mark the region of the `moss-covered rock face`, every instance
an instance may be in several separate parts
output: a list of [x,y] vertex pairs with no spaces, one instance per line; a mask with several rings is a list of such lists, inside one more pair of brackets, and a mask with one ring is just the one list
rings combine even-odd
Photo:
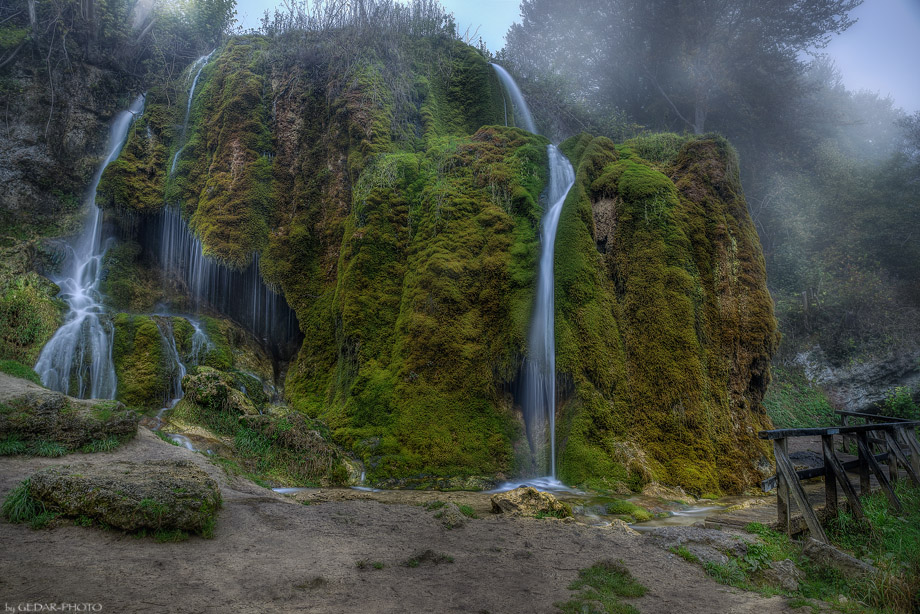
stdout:
[[[446,479],[481,481],[520,470],[528,451],[512,392],[526,344],[539,242],[537,233],[546,178],[546,140],[514,128],[493,126],[504,118],[500,86],[486,60],[473,49],[449,38],[399,38],[343,56],[334,35],[318,35],[308,43],[251,36],[232,38],[201,72],[186,136],[177,135],[185,100],[151,95],[148,119],[129,135],[123,166],[114,166],[100,189],[113,211],[148,212],[163,202],[178,204],[210,256],[241,269],[258,252],[261,273],[295,309],[305,340],[287,370],[285,396],[301,418],[327,423],[332,439],[362,459],[371,483],[424,484]],[[754,433],[768,423],[761,406],[776,334],[759,245],[741,193],[735,154],[720,138],[644,137],[621,146],[585,135],[564,144],[578,178],[562,213],[556,245],[557,363],[563,400],[557,416],[559,473],[567,482],[620,489],[655,481],[682,486],[697,494],[732,492],[755,480],[764,452]],[[120,399],[152,398],[164,376],[149,317],[116,317]],[[233,391],[242,392],[238,374],[249,371],[268,382],[275,373],[247,364],[228,334],[213,334],[214,345],[199,363],[224,373],[198,373],[203,394],[214,387],[221,411],[234,404],[234,421],[251,413]],[[193,391],[185,407],[217,408]],[[167,176],[167,160],[184,145],[175,175]],[[144,293],[124,291],[129,303]],[[127,190],[118,181],[142,183]],[[138,371],[128,381],[126,365]]]
[[[770,425],[761,402],[769,380],[769,361],[778,340],[759,242],[745,204],[738,176],[737,156],[724,139],[710,136],[683,142],[662,137],[617,148],[608,140],[584,135],[562,145],[577,167],[577,179],[561,217],[556,252],[557,368],[562,379],[574,381],[573,392],[560,410],[559,472],[564,481],[605,486],[617,480],[634,485],[651,480],[680,485],[697,494],[737,492],[770,467],[755,432]],[[657,159],[656,164],[638,157],[637,150]]]

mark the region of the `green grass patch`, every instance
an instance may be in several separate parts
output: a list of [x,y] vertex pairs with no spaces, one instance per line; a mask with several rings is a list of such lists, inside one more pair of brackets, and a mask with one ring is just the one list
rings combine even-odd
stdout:
[[450,564],[454,563],[454,558],[449,555],[428,549],[417,553],[408,559],[402,562],[400,565],[411,568],[415,568],[425,564],[439,565],[444,564]]
[[691,552],[684,546],[680,546],[669,549],[672,553],[676,554],[685,560],[689,562],[694,563],[699,562],[698,557]]
[[68,449],[58,442],[44,440],[30,441],[27,447],[26,453],[34,456],[51,457],[58,457],[68,454]]
[[463,504],[458,504],[458,508],[462,514],[468,518],[474,519],[478,519],[480,517],[476,513],[471,506]]
[[808,428],[834,425],[839,422],[824,391],[808,382],[801,370],[781,367],[773,367],[773,380],[764,399],[764,406],[775,428]]
[[633,578],[631,574],[622,561],[607,560],[599,562],[590,567],[579,571],[579,577],[568,586],[569,590],[582,591],[566,602],[558,602],[554,605],[566,614],[596,613],[601,614],[638,614],[638,610],[632,605],[621,601],[622,598],[636,598],[645,595],[648,589]]
[[109,452],[114,450],[120,446],[122,442],[120,438],[116,436],[111,436],[101,439],[93,440],[82,446],[80,450],[81,452],[86,453]]
[[44,504],[31,496],[29,489],[31,481],[27,479],[22,482],[11,491],[4,500],[0,513],[9,521],[13,523],[20,523],[29,522],[47,512]]
[[25,454],[27,447],[26,443],[20,440],[17,434],[9,434],[6,438],[0,441],[0,456],[9,456],[21,454]]
[[423,504],[423,506],[426,510],[431,511],[437,510],[445,506],[447,504],[443,501],[439,500],[435,500]]
[[20,362],[13,360],[0,360],[0,372],[16,377],[28,380],[38,385],[42,385],[41,379],[32,368]]

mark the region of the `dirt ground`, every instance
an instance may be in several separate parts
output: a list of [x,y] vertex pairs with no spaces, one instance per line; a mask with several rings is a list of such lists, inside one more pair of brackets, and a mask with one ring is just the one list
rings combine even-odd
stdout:
[[[102,605],[83,611],[208,613],[319,612],[472,612],[476,613],[555,612],[554,602],[565,601],[573,594],[567,588],[580,569],[606,558],[622,559],[637,579],[650,589],[646,596],[630,601],[643,613],[774,613],[790,611],[781,596],[768,599],[715,583],[700,568],[649,544],[645,537],[551,519],[509,518],[487,513],[487,495],[471,493],[404,494],[364,494],[359,491],[310,491],[296,495],[309,506],[225,473],[200,454],[164,443],[144,427],[135,440],[113,452],[52,458],[0,457],[0,498],[40,467],[77,461],[105,463],[115,460],[191,459],[221,484],[224,502],[213,540],[195,537],[181,543],[161,543],[116,532],[68,524],[41,531],[0,520],[0,602],[10,609],[26,603],[85,603]],[[450,531],[418,504],[430,497],[471,504],[482,516]],[[412,556],[428,549],[454,558],[452,563],[403,565]],[[368,561],[362,570],[355,563]]]

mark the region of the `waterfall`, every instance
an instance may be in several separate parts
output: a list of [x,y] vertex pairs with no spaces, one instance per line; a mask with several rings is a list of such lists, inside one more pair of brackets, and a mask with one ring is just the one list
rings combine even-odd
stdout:
[[143,112],[145,98],[141,94],[127,110],[117,116],[111,128],[106,148],[107,156],[94,174],[86,200],[89,210],[88,218],[82,234],[71,244],[67,245],[67,255],[61,269],[61,275],[51,278],[61,289],[60,297],[67,303],[68,309],[64,323],[44,347],[34,369],[46,387],[82,398],[115,398],[116,379],[112,357],[112,333],[111,322],[102,316],[105,312],[98,289],[104,252],[102,241],[102,211],[95,203],[96,191],[103,172],[107,165],[118,157],[134,119]]
[[187,143],[185,140],[187,131],[191,108],[197,83],[202,71],[215,51],[213,49],[210,53],[197,59],[192,65],[189,70],[189,74],[197,68],[197,70],[191,84],[187,102],[187,107],[182,129],[181,136],[182,145],[173,157],[170,168],[169,175],[174,175],[178,160]]
[[[548,154],[550,176],[546,197],[548,207],[542,220],[541,245],[535,300],[528,337],[528,352],[522,370],[521,400],[528,440],[538,472],[548,467],[550,477],[555,481],[555,352],[554,329],[554,249],[556,233],[564,201],[575,180],[574,170],[568,159],[553,145],[548,145]],[[521,127],[535,133],[536,129],[532,116],[520,90],[510,74],[503,68],[493,63],[493,67],[511,99],[515,120],[520,120]]]
[[[515,124],[527,130],[532,133],[536,133],[536,127],[529,109],[523,96],[515,81],[505,69],[497,64],[491,63],[503,86],[511,98],[514,112]],[[507,108],[505,121],[507,126]],[[516,120],[520,118],[520,123]]]
[[[524,363],[523,400],[525,421],[532,451],[538,451],[543,447],[548,431],[549,441],[549,460],[550,475],[555,479],[555,354],[554,331],[554,249],[557,227],[564,202],[575,178],[573,167],[565,156],[553,145],[548,145],[550,177],[547,192],[548,208],[542,220],[541,247],[535,300],[528,340],[528,355]],[[538,461],[547,461],[536,456]]]
[[180,356],[176,344],[172,320],[168,315],[164,317],[155,317],[154,320],[160,332],[162,343],[166,350],[170,368],[170,382],[164,400],[166,409],[171,408],[183,397],[182,380],[187,373],[187,369]]
[[142,231],[141,241],[146,251],[154,256],[167,279],[178,282],[190,298],[192,311],[198,313],[206,309],[212,309],[233,319],[269,346],[275,356],[289,356],[299,344],[301,336],[296,316],[284,298],[264,283],[259,272],[259,256],[255,253],[249,265],[244,271],[236,271],[204,255],[202,242],[188,227],[177,207],[167,206],[158,214],[147,221]]

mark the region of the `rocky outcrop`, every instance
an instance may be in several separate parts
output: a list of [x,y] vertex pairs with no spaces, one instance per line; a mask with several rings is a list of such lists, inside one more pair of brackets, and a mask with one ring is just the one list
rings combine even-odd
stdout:
[[14,439],[26,444],[39,441],[57,443],[70,452],[98,442],[115,440],[120,442],[136,435],[139,418],[135,412],[126,409],[124,405],[115,401],[75,399],[64,394],[46,389],[31,382],[0,373],[0,439]]
[[795,363],[803,368],[808,380],[824,389],[832,403],[840,409],[861,412],[877,410],[879,405],[893,388],[902,387],[920,391],[920,347],[900,348],[886,356],[856,360],[844,365],[833,365],[824,355],[820,348],[816,348],[796,354]]
[[491,496],[492,513],[501,513],[514,516],[530,516],[564,518],[573,516],[571,507],[567,504],[559,501],[550,493],[539,491],[533,487],[525,486]]
[[704,563],[710,562],[718,564],[726,564],[730,557],[743,557],[747,553],[748,545],[756,540],[752,535],[740,533],[732,533],[697,527],[672,526],[656,528],[648,533],[648,537],[653,544],[666,550],[672,551],[682,548]]
[[109,526],[131,531],[142,529],[178,530],[208,534],[212,531],[217,512],[221,505],[221,497],[217,483],[199,468],[186,461],[148,461],[141,463],[123,461],[103,466],[89,463],[49,467],[33,475],[29,481],[29,495],[44,504],[46,508],[71,517],[83,516]]

